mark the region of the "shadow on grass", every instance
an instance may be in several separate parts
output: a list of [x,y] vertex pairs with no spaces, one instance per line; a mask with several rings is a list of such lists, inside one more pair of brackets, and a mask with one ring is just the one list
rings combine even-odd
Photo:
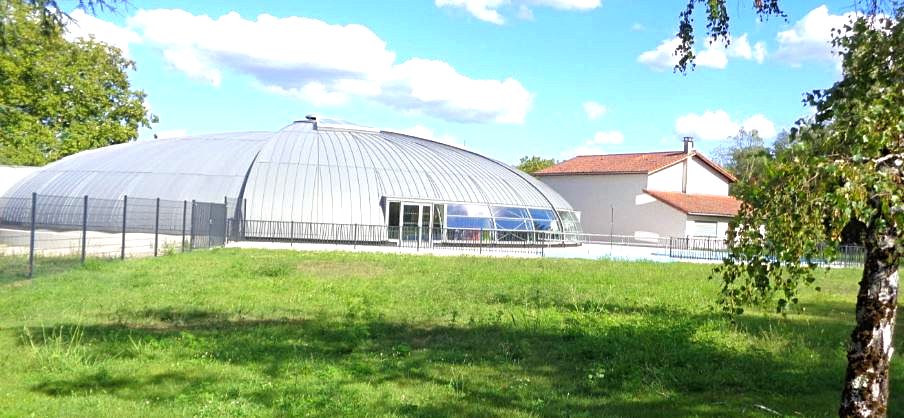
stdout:
[[[100,392],[132,400],[156,400],[213,393],[239,397],[278,414],[327,413],[370,410],[407,416],[494,415],[526,414],[585,416],[728,416],[765,414],[754,405],[765,405],[786,414],[833,415],[843,374],[844,358],[837,348],[850,331],[850,324],[827,321],[816,325],[783,320],[780,333],[798,335],[812,355],[784,356],[755,348],[728,349],[703,339],[716,317],[668,310],[643,310],[642,320],[626,325],[603,325],[597,321],[604,313],[569,322],[564,328],[554,329],[501,316],[498,322],[441,326],[391,322],[369,312],[353,312],[341,319],[246,318],[228,313],[191,309],[159,309],[119,313],[119,323],[102,325],[62,325],[62,329],[80,329],[92,356],[137,362],[133,373],[124,376],[93,370],[72,378],[48,377],[31,388],[50,397]],[[204,361],[249,369],[275,384],[271,388],[247,387],[224,378],[212,379],[199,366],[192,375],[177,371],[151,373],[142,364],[157,357]],[[743,317],[736,330],[752,333],[775,332],[776,321],[760,317]],[[401,387],[432,388],[430,399],[407,403],[393,394]],[[380,396],[361,392],[361,384],[378,393],[391,393],[393,399],[379,401]],[[635,308],[609,305],[588,311],[629,311]],[[892,411],[904,408],[894,395]],[[321,375],[320,371],[330,369],[333,374]]]

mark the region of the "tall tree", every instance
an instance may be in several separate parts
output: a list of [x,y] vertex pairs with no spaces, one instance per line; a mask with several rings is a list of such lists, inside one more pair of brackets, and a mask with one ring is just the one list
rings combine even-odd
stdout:
[[764,181],[740,186],[741,199],[758,204],[744,203],[728,234],[730,255],[716,271],[723,281],[721,300],[727,313],[740,313],[744,304],[765,302],[776,298],[779,311],[797,302],[798,286],[813,283],[816,260],[834,258],[844,228],[852,220],[864,223],[865,264],[856,303],[856,325],[849,344],[847,369],[839,414],[843,416],[886,416],[889,388],[889,362],[893,352],[893,338],[898,294],[899,268],[904,254],[904,79],[904,6],[897,5],[891,18],[880,15],[862,16],[835,34],[833,46],[843,53],[843,79],[827,89],[806,94],[805,102],[818,110],[811,121],[801,121],[793,131],[788,146],[768,165]]
[[136,138],[138,128],[157,121],[146,109],[143,92],[130,88],[127,71],[134,69],[134,63],[124,57],[119,49],[91,40],[67,41],[63,36],[65,28],[57,25],[45,26],[43,10],[38,10],[32,3],[18,0],[0,0],[0,20],[4,28],[5,47],[0,48],[0,162],[13,164],[42,165],[79,151],[128,141]]
[[522,171],[532,175],[536,172],[541,170],[552,166],[556,164],[555,159],[544,159],[540,157],[536,156],[525,156],[521,158],[517,168]]
[[748,131],[742,128],[730,141],[727,145],[717,148],[714,152],[718,162],[738,178],[738,183],[731,184],[733,189],[738,184],[754,182],[763,177],[766,164],[771,157],[771,153],[756,130]]

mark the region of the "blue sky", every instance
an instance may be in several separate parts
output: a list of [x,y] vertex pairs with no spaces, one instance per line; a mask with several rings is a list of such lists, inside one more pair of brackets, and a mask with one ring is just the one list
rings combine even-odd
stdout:
[[[695,135],[698,147],[708,152],[740,127],[756,128],[770,137],[810,111],[801,105],[802,92],[827,87],[841,76],[838,64],[827,43],[830,28],[840,26],[852,11],[848,2],[784,1],[788,18],[759,22],[746,0],[731,2],[733,42],[727,47],[698,42],[698,69],[684,76],[671,72],[674,32],[683,1],[575,0],[499,0],[337,1],[274,2],[170,1],[132,1],[130,7],[95,17],[76,11],[70,37],[91,35],[124,50],[138,67],[130,76],[134,87],[146,91],[151,109],[161,120],[153,129],[160,137],[244,130],[275,130],[311,112],[384,129],[399,130],[461,145],[512,164],[525,154],[562,159],[578,154],[613,153],[678,149],[682,135]],[[145,129],[143,140],[154,134]]]

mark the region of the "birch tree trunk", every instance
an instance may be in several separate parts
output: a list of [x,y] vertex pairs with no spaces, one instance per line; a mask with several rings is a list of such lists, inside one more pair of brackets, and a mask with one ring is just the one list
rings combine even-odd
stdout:
[[857,298],[856,313],[857,324],[851,336],[851,342],[848,353],[848,363],[839,417],[887,417],[889,389],[889,364],[893,351],[893,333],[895,326],[899,276],[898,269],[901,257],[896,248],[897,231],[887,227],[877,227],[875,218],[868,227],[866,235],[866,255],[863,273]]

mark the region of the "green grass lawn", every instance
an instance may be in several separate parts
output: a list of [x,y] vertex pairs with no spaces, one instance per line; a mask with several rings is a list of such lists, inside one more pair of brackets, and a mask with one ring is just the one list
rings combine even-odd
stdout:
[[[0,280],[0,415],[153,416],[658,416],[774,416],[757,405],[788,415],[825,416],[835,415],[845,366],[845,344],[853,325],[853,305],[859,273],[853,270],[834,271],[818,280],[823,292],[804,291],[801,311],[785,317],[752,312],[732,326],[713,310],[718,283],[707,279],[711,265],[540,259],[443,258],[439,257],[220,249],[151,259],[89,263],[69,271],[37,276],[34,281]],[[904,413],[904,368],[893,367],[891,415]]]

